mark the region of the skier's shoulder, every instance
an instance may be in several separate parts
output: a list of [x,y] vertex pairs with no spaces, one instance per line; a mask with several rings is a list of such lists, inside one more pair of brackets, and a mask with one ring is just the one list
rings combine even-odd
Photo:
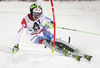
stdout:
[[45,18],[45,14],[43,12],[40,17],[41,18]]
[[45,19],[51,20],[48,15],[49,14],[44,14]]
[[47,15],[44,13],[43,12],[39,18],[41,20],[45,20],[45,19]]
[[24,17],[26,21],[29,20],[33,20],[31,16],[31,14],[28,14]]
[[31,14],[27,14],[23,19],[25,19],[25,20],[27,24],[30,20],[33,21],[33,18],[32,20]]

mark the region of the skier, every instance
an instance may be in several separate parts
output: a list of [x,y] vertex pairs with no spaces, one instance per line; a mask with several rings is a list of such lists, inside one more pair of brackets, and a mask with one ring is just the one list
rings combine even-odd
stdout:
[[[22,20],[21,23],[21,27],[18,32],[16,38],[15,44],[12,50],[13,54],[14,53],[18,52],[19,48],[19,42],[21,33],[26,29],[26,33],[28,37],[30,40],[31,41],[34,43],[39,44],[44,44],[44,45],[49,47],[52,48],[53,39],[54,35],[49,31],[47,29],[51,27],[48,25],[43,26],[43,22],[45,21],[51,23],[53,27],[54,22],[53,20],[46,16],[45,15],[43,12],[43,10],[41,6],[35,3],[31,5],[30,8],[30,13],[25,16]],[[74,53],[77,49],[68,43],[60,39],[57,39],[56,37],[55,44],[55,49],[56,51],[64,53],[64,55],[69,56],[71,55],[75,57],[77,60],[80,60],[81,56],[78,56],[73,54],[73,55],[71,53]]]
[[15,52],[19,50],[19,42],[21,33],[26,29],[26,33],[28,37],[30,40],[31,41],[34,43],[38,44],[42,44],[45,39],[52,40],[53,38],[53,34],[51,34],[51,32],[46,29],[43,25],[43,22],[44,20],[53,24],[55,22],[48,17],[44,15],[41,5],[39,5],[35,3],[31,5],[30,8],[30,13],[25,16],[22,20],[21,23],[21,27],[17,33],[16,40],[15,41],[15,45],[12,50],[14,51],[12,52]]

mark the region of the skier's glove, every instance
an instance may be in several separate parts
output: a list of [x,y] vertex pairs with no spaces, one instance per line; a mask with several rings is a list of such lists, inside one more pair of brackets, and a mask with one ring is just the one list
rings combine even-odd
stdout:
[[18,52],[19,48],[19,44],[15,44],[15,45],[12,50],[13,55],[14,54]]
[[50,29],[50,26],[49,25],[45,25],[46,30],[47,29]]
[[45,25],[46,29],[50,29],[51,27],[51,29],[55,27],[54,26],[52,23],[45,23]]

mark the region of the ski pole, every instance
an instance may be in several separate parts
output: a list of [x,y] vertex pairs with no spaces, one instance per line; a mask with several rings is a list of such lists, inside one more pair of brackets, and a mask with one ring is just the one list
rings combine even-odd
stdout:
[[[80,30],[73,29],[61,27],[55,27],[58,28],[68,30],[78,32],[90,34],[95,35],[100,35],[100,34],[96,33],[89,32]],[[44,24],[50,26],[50,28],[54,28],[53,27],[51,23],[46,23]]]
[[95,33],[84,31],[73,29],[61,27],[55,27],[58,28],[68,30],[78,32],[90,34],[96,35],[100,35],[100,34],[96,33]]

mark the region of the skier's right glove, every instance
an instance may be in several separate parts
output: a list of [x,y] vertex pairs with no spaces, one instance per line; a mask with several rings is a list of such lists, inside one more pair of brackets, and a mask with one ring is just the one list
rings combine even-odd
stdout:
[[19,48],[19,44],[15,44],[15,45],[12,50],[13,55],[14,54],[18,52]]

